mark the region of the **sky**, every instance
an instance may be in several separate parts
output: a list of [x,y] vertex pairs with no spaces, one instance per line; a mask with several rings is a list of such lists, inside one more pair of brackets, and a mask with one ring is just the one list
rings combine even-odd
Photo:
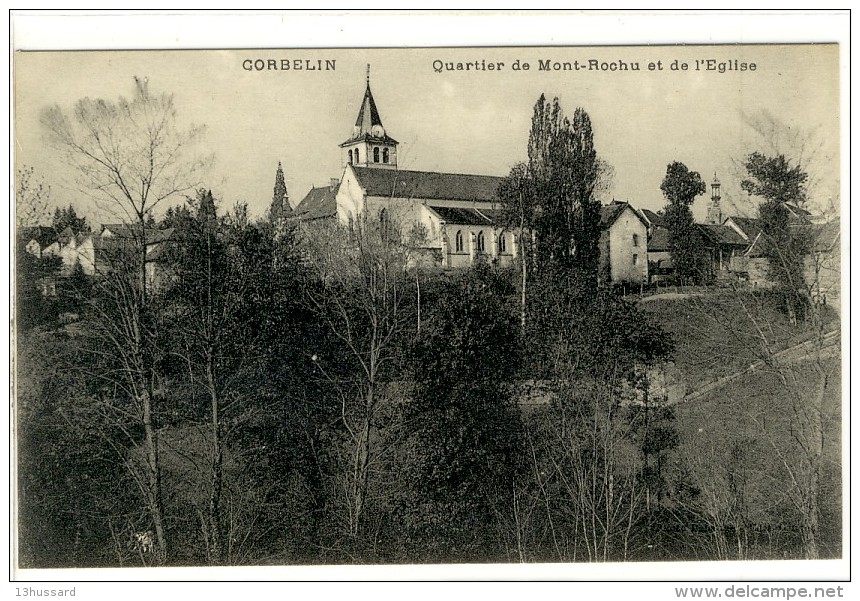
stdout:
[[[290,200],[294,206],[314,186],[325,185],[344,171],[341,143],[350,136],[364,92],[368,63],[371,87],[387,133],[399,141],[399,168],[505,176],[514,163],[525,160],[532,109],[539,96],[558,97],[566,115],[581,107],[591,116],[597,153],[615,169],[613,185],[603,202],[622,198],[641,208],[659,209],[666,203],[659,188],[668,164],[678,160],[710,182],[716,174],[723,184],[724,213],[752,214],[754,204],[740,189],[740,162],[749,151],[769,149],[747,121],[766,110],[787,131],[809,133],[816,142],[814,205],[839,197],[839,49],[837,45],[784,45],[438,48],[22,52],[14,55],[14,146],[16,167],[29,166],[52,187],[52,200],[59,205],[71,203],[97,223],[110,219],[89,205],[61,156],[47,144],[38,118],[42,110],[54,104],[71,111],[76,100],[86,97],[110,99],[132,95],[134,76],[148,77],[152,91],[173,93],[181,125],[206,125],[206,134],[198,152],[216,157],[204,180],[224,208],[246,201],[252,216],[261,216],[271,201],[278,161],[283,164]],[[284,61],[334,61],[334,69],[311,70],[280,69]],[[540,60],[552,63],[597,64],[597,69],[540,70]],[[504,63],[496,70],[457,70],[458,63]],[[710,192],[696,200],[693,214],[703,219]],[[641,70],[603,70],[621,62]],[[280,67],[255,70],[253,60]],[[705,69],[710,58],[715,70]]]

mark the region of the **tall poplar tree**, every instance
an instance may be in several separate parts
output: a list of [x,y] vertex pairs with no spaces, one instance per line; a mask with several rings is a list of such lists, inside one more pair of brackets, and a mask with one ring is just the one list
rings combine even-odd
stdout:
[[600,165],[593,142],[593,133],[590,118],[585,110],[577,107],[572,120],[565,117],[557,98],[550,102],[542,95],[535,105],[528,145],[528,170],[534,185],[536,200],[534,226],[536,237],[536,264],[540,267],[573,278],[583,290],[596,290],[599,252],[600,220],[600,203],[594,196],[600,173]]

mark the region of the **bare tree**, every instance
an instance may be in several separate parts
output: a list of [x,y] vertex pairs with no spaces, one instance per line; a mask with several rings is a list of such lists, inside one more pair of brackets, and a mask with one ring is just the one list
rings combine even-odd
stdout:
[[[832,465],[838,418],[838,408],[833,405],[834,395],[838,395],[838,327],[831,310],[817,302],[811,304],[811,318],[797,325],[776,312],[773,298],[734,286],[725,292],[721,301],[722,311],[705,299],[693,298],[689,302],[696,312],[700,326],[720,337],[720,344],[736,357],[745,358],[750,366],[720,380],[725,389],[715,392],[734,404],[743,404],[742,415],[749,432],[766,452],[772,477],[771,496],[783,498],[794,510],[803,555],[808,559],[815,559],[821,556],[821,501],[825,492],[822,486],[823,475]],[[744,389],[732,384],[736,381],[746,384]]]
[[380,474],[384,441],[380,428],[383,406],[391,391],[391,374],[396,372],[399,337],[411,329],[406,299],[411,287],[406,279],[407,253],[401,239],[400,228],[389,219],[375,219],[362,212],[349,227],[336,224],[307,227],[304,238],[307,265],[316,279],[305,288],[307,302],[329,329],[349,365],[339,364],[335,357],[313,355],[312,360],[335,394],[340,406],[340,424],[344,433],[339,486],[344,509],[343,524],[350,537],[357,541],[363,531],[370,502],[373,476]]
[[16,170],[15,194],[16,204],[16,222],[18,227],[36,226],[48,222],[50,218],[50,206],[51,188],[42,179],[35,175],[33,167],[24,166]]
[[157,563],[164,563],[169,555],[164,521],[158,448],[158,430],[153,415],[155,369],[154,328],[158,321],[151,314],[147,281],[147,219],[159,202],[196,188],[204,160],[187,155],[203,131],[199,128],[180,129],[172,95],[151,93],[146,79],[135,78],[134,95],[129,99],[121,97],[116,101],[86,98],[79,100],[70,113],[56,105],[43,110],[41,121],[50,141],[76,171],[81,189],[101,207],[127,225],[124,269],[114,271],[112,277],[100,279],[100,291],[111,300],[102,316],[106,343],[118,353],[124,363],[123,388],[134,399],[137,415],[145,435],[147,481],[146,500],[154,531]]

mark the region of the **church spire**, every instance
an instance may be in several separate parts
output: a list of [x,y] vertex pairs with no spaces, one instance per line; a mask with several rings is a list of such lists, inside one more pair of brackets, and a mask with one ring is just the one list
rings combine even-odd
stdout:
[[366,87],[365,91],[351,137],[340,145],[345,151],[345,164],[373,167],[391,168],[396,167],[396,153],[397,141],[390,137],[385,130],[382,120],[370,87],[370,66],[368,63],[366,73]]
[[355,125],[353,134],[353,138],[367,134],[382,138],[385,134],[381,118],[371,91],[370,84],[370,66],[368,63],[367,67],[366,84],[366,88],[365,92]]

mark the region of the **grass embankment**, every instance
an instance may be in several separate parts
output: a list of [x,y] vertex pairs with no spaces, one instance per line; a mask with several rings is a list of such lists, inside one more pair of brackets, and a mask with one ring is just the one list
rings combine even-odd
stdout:
[[[745,516],[759,540],[754,543],[762,555],[774,558],[783,548],[789,557],[796,554],[797,497],[811,456],[803,447],[814,425],[808,418],[818,414],[817,401],[823,374],[814,366],[812,353],[804,359],[804,346],[778,368],[763,365],[688,402],[676,404],[676,426],[679,432],[678,458],[715,512]],[[808,341],[814,334],[811,326],[791,324],[764,295],[742,295],[729,292],[718,295],[658,300],[642,304],[642,310],[674,335],[676,344],[675,362],[679,375],[685,379],[688,390],[745,369],[762,358],[765,341],[773,353]],[[822,557],[832,557],[841,555],[841,477],[842,433],[841,360],[837,351],[822,361],[827,377],[820,413],[823,442],[819,495]],[[825,321],[834,321],[826,330],[836,329],[835,314],[830,313]]]

